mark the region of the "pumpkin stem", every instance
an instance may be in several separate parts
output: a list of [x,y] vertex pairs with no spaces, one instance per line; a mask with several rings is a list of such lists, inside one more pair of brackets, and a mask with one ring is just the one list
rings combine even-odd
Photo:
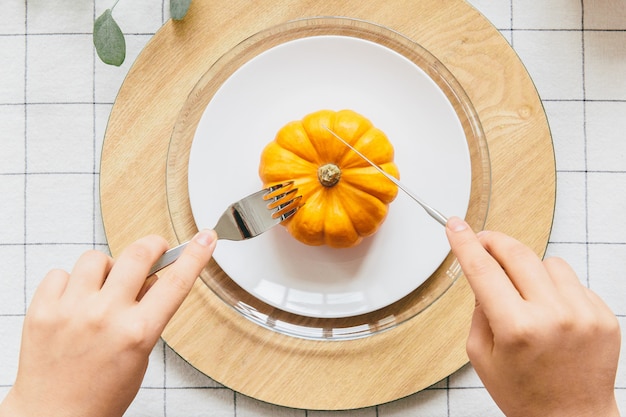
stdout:
[[328,163],[323,165],[318,168],[318,177],[319,181],[323,186],[328,187],[332,187],[338,183],[341,176],[341,169],[336,165],[332,163]]

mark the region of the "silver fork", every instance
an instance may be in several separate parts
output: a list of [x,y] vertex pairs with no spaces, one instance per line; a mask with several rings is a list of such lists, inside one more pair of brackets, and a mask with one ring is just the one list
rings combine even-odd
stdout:
[[[246,240],[257,236],[289,218],[298,210],[302,196],[296,196],[297,188],[292,188],[294,182],[290,181],[263,189],[244,198],[230,205],[221,216],[214,228],[219,239],[231,240],[235,241]],[[179,257],[185,247],[190,242],[185,242],[165,252],[151,268],[149,275],[154,274],[172,263]]]

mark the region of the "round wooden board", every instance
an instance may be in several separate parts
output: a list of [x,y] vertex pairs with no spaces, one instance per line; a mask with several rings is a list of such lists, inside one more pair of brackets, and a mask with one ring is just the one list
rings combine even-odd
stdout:
[[[489,145],[492,175],[492,193],[486,228],[506,232],[532,247],[540,257],[544,254],[552,223],[555,198],[555,162],[550,134],[544,110],[530,77],[509,44],[484,17],[462,0],[435,0],[382,2],[294,0],[270,0],[262,2],[214,0],[210,2],[193,2],[187,17],[181,22],[168,22],[149,43],[133,65],[119,93],[109,120],[101,159],[101,205],[108,242],[113,256],[142,235],[156,233],[178,243],[168,209],[166,190],[166,170],[171,133],[180,112],[194,86],[218,58],[246,38],[262,30],[298,18],[320,16],[344,16],[374,22],[397,31],[419,43],[446,65],[464,88],[478,114]],[[163,335],[164,340],[189,363],[220,383],[246,395],[275,404],[299,408],[333,410],[365,407],[398,399],[424,389],[456,371],[467,362],[465,342],[475,300],[467,283],[461,276],[432,306],[399,327],[367,338],[337,342],[298,339],[267,330],[243,318],[214,295],[199,279]]]

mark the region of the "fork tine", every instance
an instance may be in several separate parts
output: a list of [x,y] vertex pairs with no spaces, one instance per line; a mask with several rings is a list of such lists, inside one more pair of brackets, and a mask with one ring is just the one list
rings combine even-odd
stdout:
[[293,186],[294,182],[295,181],[288,181],[286,182],[277,184],[270,186],[266,188],[266,192],[264,195],[264,199],[268,200],[276,197],[277,196],[279,191],[287,191],[284,189],[288,189]]
[[272,214],[272,218],[276,219],[279,223],[282,222],[293,215],[301,206],[300,201],[302,200],[302,196],[300,195],[280,204],[277,206]]
[[298,191],[297,187],[286,192],[275,196],[269,199],[269,203],[267,206],[268,209],[273,209],[289,203],[289,201],[293,199]]
[[297,206],[285,213],[281,215],[280,220],[282,222],[286,220],[296,213],[300,208],[303,205],[299,205]]

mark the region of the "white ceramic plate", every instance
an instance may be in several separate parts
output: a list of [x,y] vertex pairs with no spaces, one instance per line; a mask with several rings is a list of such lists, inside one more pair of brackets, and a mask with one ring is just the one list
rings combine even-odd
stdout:
[[[263,187],[258,175],[259,158],[263,148],[283,125],[320,109],[352,109],[367,117],[388,135],[396,151],[395,161],[399,168],[402,182],[446,215],[464,216],[467,210],[470,192],[471,166],[466,138],[458,117],[445,95],[424,71],[400,54],[374,42],[346,36],[317,36],[289,41],[262,53],[239,68],[219,89],[205,110],[194,137],[190,154],[188,183],[191,208],[198,228],[212,227],[227,205]],[[450,251],[442,226],[426,214],[413,200],[401,193],[390,206],[388,217],[377,233],[353,248],[343,249],[307,246],[293,239],[281,225],[254,239],[242,242],[219,241],[214,257],[222,269],[240,286],[258,299],[283,310],[299,315],[322,318],[355,316],[385,307],[412,292],[433,273]]]

